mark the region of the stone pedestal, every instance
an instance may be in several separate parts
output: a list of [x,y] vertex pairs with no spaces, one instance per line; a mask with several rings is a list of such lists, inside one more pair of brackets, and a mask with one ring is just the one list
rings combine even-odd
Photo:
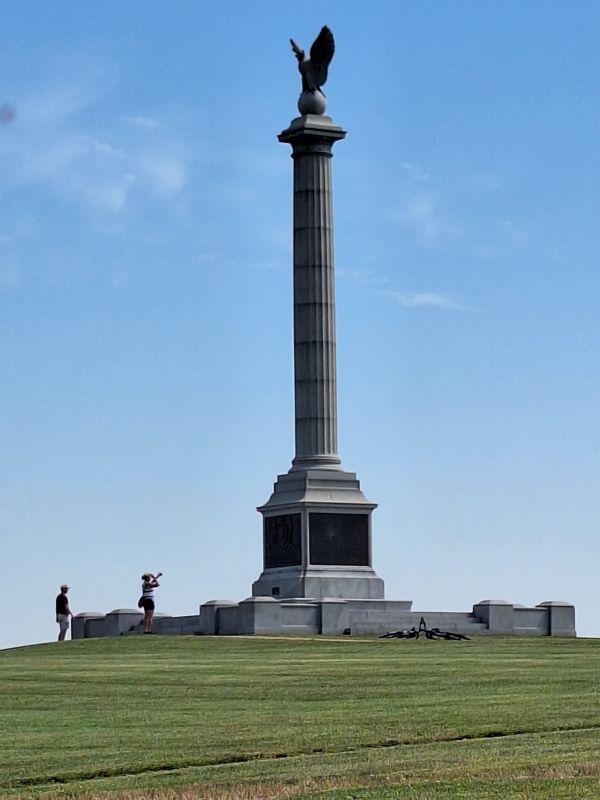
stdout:
[[135,626],[142,622],[144,616],[143,612],[137,609],[131,609],[126,608],[122,609],[116,609],[108,613],[105,618],[104,636],[113,636],[120,635],[129,631]]
[[483,600],[473,606],[473,614],[480,620],[487,625],[489,630],[497,634],[513,634],[515,625],[514,619],[515,615],[513,605],[503,600],[496,599],[492,600]]
[[217,599],[208,601],[200,606],[199,611],[200,629],[204,635],[216,635],[220,633],[219,617],[221,609],[233,607],[237,607],[237,603],[229,600],[220,600]]
[[98,612],[84,612],[76,615],[72,618],[71,631],[72,639],[94,638],[94,636],[100,636],[104,634],[97,631],[103,631],[105,615]]
[[295,456],[288,474],[279,476],[270,499],[258,509],[263,515],[263,572],[253,586],[253,596],[268,596],[276,598],[324,598],[381,599],[384,592],[383,582],[372,569],[371,534],[371,514],[376,505],[365,499],[355,474],[343,470],[337,450],[337,411],[335,301],[331,164],[333,143],[345,137],[345,132],[325,116],[307,114],[298,118],[279,136],[279,140],[292,146],[294,165],[294,244],[293,249],[294,301]]
[[572,604],[562,601],[546,601],[537,605],[538,608],[546,608],[548,616],[548,634],[551,636],[566,636],[571,637],[576,635],[575,622],[575,608]]
[[289,473],[279,476],[269,501],[258,509],[263,515],[263,542],[264,570],[252,588],[253,595],[273,597],[379,599],[384,597],[384,582],[377,577],[372,567],[371,528],[371,513],[376,506],[365,498],[355,474],[338,469],[292,469]]

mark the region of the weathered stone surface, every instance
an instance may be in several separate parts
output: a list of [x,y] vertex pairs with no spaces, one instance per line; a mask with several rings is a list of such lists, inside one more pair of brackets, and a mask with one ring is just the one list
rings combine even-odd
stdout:
[[562,601],[546,601],[539,604],[537,607],[546,609],[548,616],[548,633],[552,636],[576,636],[575,619],[575,608],[572,604]]
[[340,461],[337,452],[337,414],[335,301],[331,172],[332,145],[346,134],[327,117],[307,115],[294,121],[290,127],[280,135],[279,139],[292,145],[294,164],[293,258],[294,266],[294,364],[295,386],[295,441],[296,451],[292,469],[338,465]]
[[479,620],[487,625],[489,629],[499,634],[510,634],[514,633],[514,606],[506,601],[500,600],[483,600],[473,606],[473,613]]
[[115,609],[106,615],[104,623],[104,636],[115,636],[120,635],[129,631],[131,627],[137,625],[143,618],[143,612],[136,609]]
[[[428,627],[469,635],[576,636],[574,608],[569,602],[547,601],[534,607],[526,607],[497,600],[482,601],[473,607],[473,612],[413,611],[411,601],[393,601],[381,599],[348,599],[324,596],[310,600],[303,596],[291,597],[282,600],[269,596],[252,596],[237,604],[229,600],[211,600],[201,606],[199,615],[173,617],[159,613],[155,616],[155,631],[163,635],[190,634],[220,635],[281,634],[340,635],[347,630],[356,635],[376,635],[391,631],[417,628],[422,616]],[[135,622],[141,615],[125,608],[106,615],[91,613],[78,614],[73,621],[73,639],[141,633],[141,625]],[[326,585],[320,574],[321,586]]]
[[71,633],[72,639],[79,639],[88,638],[89,634],[86,634],[86,624],[91,620],[104,620],[105,615],[98,612],[83,612],[73,616],[71,624]]
[[209,635],[216,635],[221,633],[220,626],[220,613],[221,609],[233,607],[237,607],[237,603],[224,599],[208,601],[200,606],[199,611],[199,630],[202,634]]
[[295,429],[295,454],[289,474],[279,476],[268,502],[258,509],[264,516],[263,536],[264,570],[252,587],[253,595],[264,595],[279,598],[383,598],[384,586],[372,568],[371,513],[376,506],[365,498],[355,474],[343,471],[338,453],[334,259],[331,161],[333,144],[346,135],[329,117],[308,114],[294,120],[278,139],[292,146],[294,166],[294,207],[293,217]]

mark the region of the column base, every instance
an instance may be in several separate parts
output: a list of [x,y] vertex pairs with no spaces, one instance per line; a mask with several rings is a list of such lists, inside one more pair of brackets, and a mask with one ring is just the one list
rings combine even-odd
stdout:
[[301,598],[372,599],[384,599],[384,581],[378,577],[373,569],[369,567],[351,569],[343,567],[336,568],[311,566],[307,568],[266,569],[252,585],[252,596],[269,596],[276,599],[287,598]]

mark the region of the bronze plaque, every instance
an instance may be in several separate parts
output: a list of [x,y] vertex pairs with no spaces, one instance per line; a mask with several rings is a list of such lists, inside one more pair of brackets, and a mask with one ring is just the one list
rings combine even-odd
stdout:
[[264,569],[272,568],[301,565],[301,515],[297,513],[269,517],[265,517],[263,523],[264,547]]
[[309,513],[310,563],[316,565],[363,566],[369,566],[368,514]]

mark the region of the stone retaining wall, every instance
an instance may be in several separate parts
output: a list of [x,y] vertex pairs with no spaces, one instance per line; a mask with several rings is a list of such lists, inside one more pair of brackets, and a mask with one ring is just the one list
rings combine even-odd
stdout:
[[[358,635],[379,635],[386,632],[418,627],[420,619],[424,618],[428,627],[471,635],[576,636],[574,605],[559,601],[546,601],[534,607],[514,605],[501,600],[484,600],[474,605],[471,612],[413,611],[411,601],[347,600],[335,598],[277,600],[271,597],[251,597],[238,603],[227,600],[214,600],[201,605],[197,615],[174,617],[158,613],[154,620],[154,632],[165,635],[225,635],[280,634],[338,635],[347,632]],[[141,633],[142,613],[136,609],[117,609],[108,613],[84,612],[73,617],[72,639],[93,638]]]

